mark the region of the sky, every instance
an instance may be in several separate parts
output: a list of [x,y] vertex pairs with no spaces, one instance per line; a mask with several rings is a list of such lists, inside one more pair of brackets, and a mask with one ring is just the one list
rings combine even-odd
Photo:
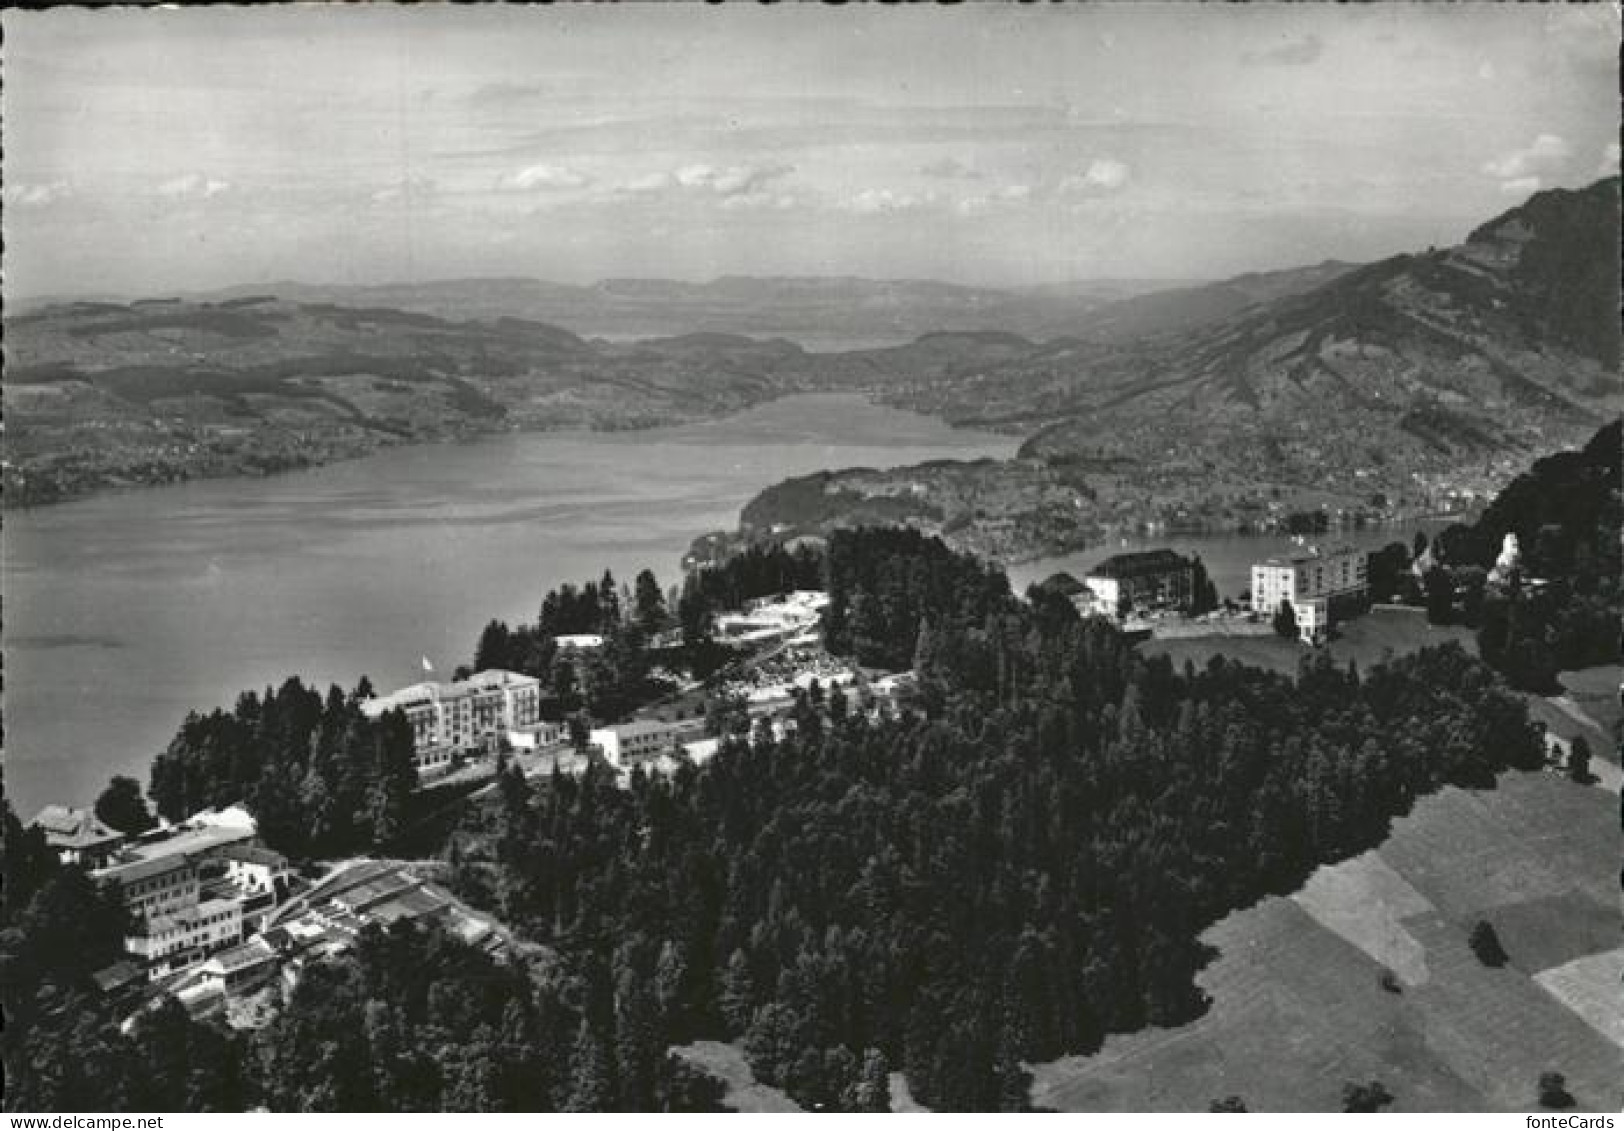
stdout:
[[1361,261],[1462,238],[1471,228],[1543,187],[1579,187],[1618,169],[1618,7],[1397,4],[1367,6],[1135,4],[965,7],[314,5],[4,12],[3,282],[5,295],[151,295],[273,281],[363,283],[519,275],[574,283],[628,276],[702,280],[722,275],[858,275],[1000,286],[1101,278],[1204,279],[1335,258]]

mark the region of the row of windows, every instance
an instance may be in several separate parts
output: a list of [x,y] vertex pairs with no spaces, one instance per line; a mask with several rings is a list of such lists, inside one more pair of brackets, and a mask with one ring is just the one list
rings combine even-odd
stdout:
[[132,883],[127,890],[133,895],[138,895],[151,891],[157,891],[195,882],[195,876],[188,871],[177,870],[158,877]]

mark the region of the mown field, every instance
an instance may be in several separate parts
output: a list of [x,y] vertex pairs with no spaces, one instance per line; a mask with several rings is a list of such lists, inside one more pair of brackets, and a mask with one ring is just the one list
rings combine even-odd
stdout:
[[[1624,1099],[1624,1012],[1617,993],[1624,955],[1617,923],[1617,798],[1551,774],[1510,774],[1491,792],[1448,790],[1420,802],[1379,849],[1320,871],[1293,898],[1271,898],[1228,917],[1204,935],[1221,954],[1199,979],[1213,1000],[1207,1015],[1186,1026],[1115,1037],[1097,1054],[1035,1066],[1034,1102],[1062,1110],[1204,1110],[1216,1098],[1239,1094],[1252,1110],[1339,1110],[1344,1082],[1381,1080],[1396,1098],[1394,1110],[1534,1110],[1539,1073],[1562,1071],[1581,1110],[1617,1110]],[[1504,968],[1486,968],[1467,945],[1468,932],[1480,918],[1492,923],[1511,959]],[[1386,970],[1397,992],[1381,985]]]
[[1428,646],[1454,641],[1473,654],[1477,654],[1473,630],[1460,626],[1434,626],[1427,623],[1424,611],[1379,609],[1336,625],[1337,637],[1317,650],[1296,641],[1273,636],[1217,636],[1187,639],[1150,640],[1142,648],[1147,655],[1168,655],[1179,668],[1189,659],[1200,669],[1216,654],[1250,665],[1290,674],[1295,673],[1302,658],[1324,650],[1340,665],[1355,661],[1362,670],[1381,661],[1390,649],[1394,655],[1408,654]]
[[[672,1049],[674,1054],[692,1066],[721,1081],[725,1087],[722,1103],[740,1113],[794,1113],[806,1111],[781,1090],[756,1081],[741,1049],[736,1045],[713,1041],[702,1041]],[[901,1072],[890,1074],[890,1107],[893,1112],[918,1113],[930,1111],[914,1100]]]

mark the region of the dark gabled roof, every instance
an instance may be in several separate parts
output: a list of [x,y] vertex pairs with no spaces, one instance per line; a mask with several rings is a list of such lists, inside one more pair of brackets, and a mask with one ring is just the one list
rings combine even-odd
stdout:
[[173,871],[196,868],[194,862],[187,854],[174,854],[112,864],[92,874],[99,880],[127,884]]
[[44,807],[29,824],[44,830],[48,846],[74,849],[92,847],[122,840],[125,836],[99,820],[92,811],[55,804]]
[[1193,563],[1168,548],[1119,554],[1106,559],[1089,571],[1089,577],[1128,578],[1188,568]]
[[131,961],[121,960],[92,973],[92,979],[104,994],[144,980],[143,972]]

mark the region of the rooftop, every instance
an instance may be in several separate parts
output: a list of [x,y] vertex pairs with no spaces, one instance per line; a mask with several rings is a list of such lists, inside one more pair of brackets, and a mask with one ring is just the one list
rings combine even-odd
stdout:
[[1106,578],[1123,578],[1182,569],[1191,565],[1190,561],[1170,549],[1156,549],[1115,555],[1106,559],[1090,570],[1088,576]]
[[129,960],[121,960],[92,973],[92,979],[104,994],[145,980],[142,970]]
[[277,959],[277,950],[262,938],[255,938],[244,944],[222,951],[211,958],[208,963],[223,974],[229,974]]
[[184,855],[170,855],[151,858],[137,859],[112,864],[92,873],[96,878],[112,881],[122,885],[132,883],[171,872],[195,867],[190,858]]
[[663,734],[673,729],[671,724],[654,720],[636,720],[631,722],[594,729],[592,733],[612,732],[622,739],[653,734]]
[[[486,691],[540,686],[539,681],[531,677],[501,669],[486,669],[463,680],[448,683],[422,682],[406,686],[387,694],[365,700],[361,705],[362,711],[369,717],[376,717],[389,710],[430,704],[436,701],[454,700]],[[601,637],[590,637],[596,644],[601,644]],[[569,638],[559,637],[561,642]]]
[[285,857],[261,845],[249,843],[233,843],[226,845],[218,854],[225,859],[261,865],[273,868],[285,868],[288,862]]
[[540,681],[532,677],[501,669],[488,669],[474,674],[464,681],[469,686],[482,689],[489,689],[539,687]]
[[1355,553],[1355,548],[1348,546],[1340,546],[1322,550],[1315,545],[1297,548],[1285,554],[1275,555],[1255,564],[1259,565],[1281,567],[1300,565],[1313,561],[1319,561]]
[[555,637],[555,643],[559,648],[568,649],[572,648],[581,649],[602,647],[603,637],[598,634],[566,634]]
[[43,829],[48,845],[57,848],[81,848],[92,847],[123,839],[124,835],[101,822],[91,810],[53,804],[44,807],[29,824]]

